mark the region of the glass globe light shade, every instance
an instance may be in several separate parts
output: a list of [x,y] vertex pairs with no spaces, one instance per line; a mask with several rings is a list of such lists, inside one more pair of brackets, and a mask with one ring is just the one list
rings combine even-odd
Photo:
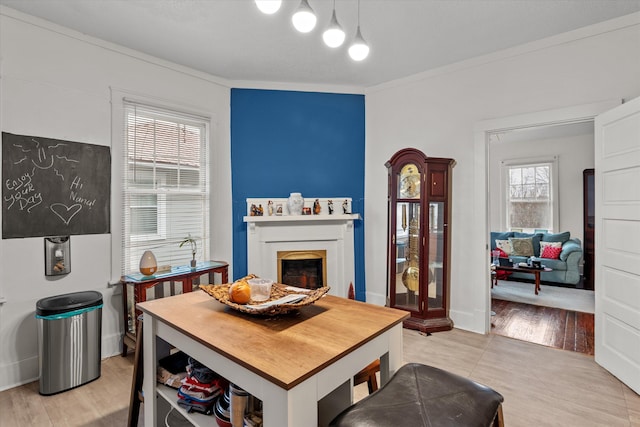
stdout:
[[155,257],[152,251],[146,250],[143,254],[140,260],[139,267],[140,272],[145,276],[149,276],[153,274],[157,271],[157,262]]
[[361,61],[365,59],[369,53],[369,47],[361,34],[359,26],[357,30],[356,36],[352,44],[348,49],[349,55],[354,61]]
[[315,14],[309,5],[307,0],[302,0],[299,7],[292,17],[292,21],[294,26],[299,32],[306,33],[312,31],[315,27],[317,19]]
[[255,0],[256,5],[260,11],[266,14],[273,14],[279,10],[282,4],[282,0]]
[[337,20],[336,15],[334,10],[329,26],[323,34],[323,39],[326,45],[330,47],[334,48],[338,47],[342,45],[345,39],[345,33],[342,29]]

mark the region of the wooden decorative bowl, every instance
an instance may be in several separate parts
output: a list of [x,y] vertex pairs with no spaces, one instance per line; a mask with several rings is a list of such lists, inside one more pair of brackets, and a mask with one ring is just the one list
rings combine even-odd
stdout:
[[[230,300],[229,293],[229,289],[232,284],[209,285],[201,285],[198,287],[220,302],[238,311],[249,314],[271,316],[288,313],[297,310],[302,307],[312,304],[324,295],[331,289],[328,286],[315,289],[301,289],[278,283],[273,283],[271,290],[271,294],[268,300],[257,302],[251,301],[247,304],[239,304]],[[301,299],[295,302],[287,303],[273,304],[272,302],[290,295],[306,295]],[[258,277],[252,274],[240,280],[246,280]]]

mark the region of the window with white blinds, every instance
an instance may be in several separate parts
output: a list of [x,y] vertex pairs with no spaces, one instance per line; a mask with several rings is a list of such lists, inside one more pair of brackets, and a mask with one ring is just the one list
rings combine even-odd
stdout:
[[197,241],[196,260],[201,261],[208,259],[209,243],[209,209],[210,195],[209,182],[208,119],[131,102],[124,100],[123,214],[122,235],[123,248],[122,257],[122,275],[138,271],[140,258],[145,250],[152,250],[159,265],[188,265],[192,257],[189,244],[180,247],[180,242],[190,236]]

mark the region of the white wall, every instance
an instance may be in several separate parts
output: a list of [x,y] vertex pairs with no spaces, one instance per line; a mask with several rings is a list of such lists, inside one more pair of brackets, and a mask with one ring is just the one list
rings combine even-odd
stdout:
[[[489,175],[489,187],[494,190],[501,189],[501,176],[502,162],[506,160],[540,158],[550,159],[556,156],[558,164],[558,187],[559,228],[553,232],[569,231],[572,238],[576,237],[583,241],[583,169],[594,168],[594,136],[592,132],[587,134],[512,142],[508,141],[492,140],[490,147],[490,156],[488,165]],[[504,219],[501,215],[500,209],[505,200],[503,194],[499,191],[491,191],[489,199],[489,210],[490,230],[495,231],[506,231]]]
[[477,230],[485,227],[482,212],[475,212],[475,167],[485,159],[477,159],[474,150],[474,126],[480,121],[608,100],[637,97],[640,92],[640,13],[618,19],[541,41],[372,88],[366,92],[366,113],[365,220],[367,301],[383,305],[386,292],[386,253],[378,248],[386,248],[387,212],[387,175],[384,163],[398,150],[405,147],[417,147],[430,157],[453,157],[457,161],[453,169],[452,254],[450,313],[455,327],[485,333],[485,305],[487,277],[479,277],[476,265],[481,265],[486,254],[485,241]]
[[[193,111],[205,112],[213,117],[212,142],[214,191],[223,191],[213,195],[213,217],[211,241],[215,242],[210,252],[213,259],[231,260],[231,201],[229,127],[230,90],[223,81],[70,31],[2,7],[0,11],[0,126],[2,131],[111,146],[112,150],[112,175],[118,180],[122,162],[113,153],[117,149],[119,135],[112,135],[111,89],[120,90],[183,106]],[[0,308],[0,390],[35,379],[38,375],[37,342],[37,325],[34,315],[37,300],[49,296],[84,290],[99,290],[104,296],[102,357],[119,354],[122,328],[120,286],[110,287],[108,283],[118,279],[118,273],[113,274],[111,263],[112,235],[71,235],[71,274],[47,279],[44,274],[44,238],[3,239],[0,244],[0,298],[5,299]],[[117,209],[112,209],[112,224],[119,224],[121,219]]]

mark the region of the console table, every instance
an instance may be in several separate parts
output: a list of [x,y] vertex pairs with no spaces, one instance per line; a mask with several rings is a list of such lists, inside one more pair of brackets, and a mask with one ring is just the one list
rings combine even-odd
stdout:
[[[135,348],[138,323],[138,317],[143,313],[137,308],[137,304],[146,301],[146,293],[148,289],[162,283],[169,282],[171,287],[171,295],[175,295],[175,282],[182,282],[182,293],[191,292],[194,284],[199,284],[200,275],[208,274],[209,284],[215,284],[215,273],[222,275],[219,283],[228,283],[228,263],[221,261],[206,261],[197,263],[195,268],[188,266],[177,266],[168,271],[149,276],[138,273],[129,274],[121,277],[124,327],[122,357],[126,356],[128,348]],[[130,288],[133,290],[135,312],[130,326],[129,324],[128,296]],[[160,297],[164,296],[162,290]]]

